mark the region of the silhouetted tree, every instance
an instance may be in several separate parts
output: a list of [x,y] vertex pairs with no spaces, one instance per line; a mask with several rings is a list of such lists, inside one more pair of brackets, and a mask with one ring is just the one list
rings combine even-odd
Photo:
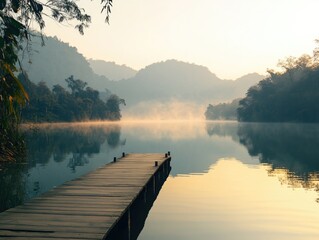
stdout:
[[120,107],[120,104],[122,104],[126,105],[125,100],[120,98],[116,95],[115,96],[114,94],[110,96],[106,103],[107,115],[108,119],[113,120],[117,120],[121,119]]
[[246,97],[239,102],[238,115],[238,121],[259,122],[319,122],[319,65],[316,56],[311,57],[307,55],[304,55],[299,58],[289,58],[285,61],[281,61],[279,65],[285,70],[282,72],[276,72],[272,70],[268,71],[270,76],[249,89],[246,95]]
[[[84,13],[84,9],[80,8],[77,4],[75,0],[64,0],[48,1],[44,2],[40,0],[0,0],[0,113],[0,161],[7,157],[1,157],[3,152],[7,152],[6,145],[2,141],[10,141],[10,145],[15,146],[23,144],[15,140],[16,138],[21,108],[29,99],[28,95],[20,81],[16,76],[18,70],[17,65],[19,65],[18,56],[18,51],[20,50],[22,41],[29,42],[34,33],[30,27],[37,25],[41,31],[44,29],[45,25],[44,15],[60,23],[75,21],[75,28],[83,35],[85,26],[87,28],[91,20],[90,16]],[[101,0],[102,10],[106,12],[106,21],[108,22],[113,0]],[[16,149],[12,148],[7,150],[15,153]]]
[[70,77],[65,80],[66,81],[68,86],[71,90],[71,93],[75,96],[81,96],[81,95],[84,91],[84,89],[87,85],[87,83],[82,81],[83,80],[76,79],[75,80],[73,75],[70,76]]
[[20,80],[30,93],[30,101],[22,111],[22,121],[41,122],[45,121],[49,122],[64,121],[68,122],[71,121],[96,120],[120,120],[121,116],[120,104],[125,103],[124,100],[115,95],[111,95],[106,102],[100,99],[98,91],[93,89],[90,87],[84,87],[88,84],[79,79],[75,79],[71,75],[66,81],[71,92],[68,91],[59,85],[55,85],[51,91],[43,81],[37,84],[33,83],[24,76],[20,74],[19,78]]
[[210,103],[206,110],[205,115],[206,119],[209,120],[218,120],[222,119],[227,120],[236,120],[237,118],[237,107],[238,109],[240,99],[236,99],[229,103],[223,103],[215,105],[211,105]]

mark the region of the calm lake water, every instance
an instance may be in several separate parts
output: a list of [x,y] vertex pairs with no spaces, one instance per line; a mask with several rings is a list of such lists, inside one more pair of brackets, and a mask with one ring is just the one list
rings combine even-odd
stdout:
[[170,240],[253,239],[306,240],[319,238],[319,125],[309,124],[247,124],[231,122],[149,122],[112,124],[95,123],[87,124],[61,124],[36,126],[25,132],[28,149],[28,158],[26,164],[5,168],[0,171],[0,211],[19,204],[52,188],[93,170],[111,161],[114,156],[119,156],[124,152],[172,152],[172,170],[150,212],[138,240],[161,239]]

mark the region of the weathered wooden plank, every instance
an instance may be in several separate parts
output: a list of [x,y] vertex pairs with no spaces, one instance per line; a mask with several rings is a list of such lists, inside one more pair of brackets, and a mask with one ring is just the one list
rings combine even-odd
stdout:
[[13,223],[16,219],[22,220],[24,219],[28,221],[36,220],[40,220],[48,222],[63,221],[68,222],[72,221],[73,222],[83,222],[98,223],[114,221],[116,219],[117,215],[111,216],[84,216],[79,213],[78,215],[54,214],[50,214],[24,213],[6,212],[6,214],[2,215],[5,217],[0,219],[0,223]]
[[[102,205],[87,206],[87,204],[77,205],[76,206],[68,204],[62,203],[55,204],[53,203],[51,204],[37,204],[23,205],[12,209],[18,209],[16,210],[23,209],[44,209],[51,210],[49,209],[55,210],[59,210],[86,211],[93,211],[98,210],[102,212],[106,212],[116,210],[120,210],[128,204],[116,204]],[[12,210],[7,210],[10,211]]]
[[[59,196],[61,197],[56,197],[50,201],[49,202],[48,198],[43,198],[43,201],[32,202],[26,203],[23,205],[30,206],[34,206],[32,205],[41,206],[46,206],[57,205],[55,206],[66,205],[67,207],[78,206],[86,206],[84,207],[91,206],[107,207],[114,206],[121,206],[119,205],[127,206],[130,202],[127,198],[126,200],[114,199],[114,196],[112,201],[94,200],[89,201],[84,199],[83,198],[72,201],[73,197],[63,196]],[[107,199],[109,198],[105,198],[103,199]]]
[[[1,240],[30,240],[30,237],[1,237]],[[36,238],[36,240],[52,240],[52,238],[47,238],[39,237],[41,238]],[[68,240],[71,238],[59,238],[59,240]],[[82,239],[76,238],[72,238],[72,240],[84,240]]]
[[7,212],[18,213],[25,213],[38,214],[42,214],[49,215],[47,214],[56,215],[72,215],[81,217],[84,216],[117,216],[121,214],[122,210],[123,209],[116,209],[118,210],[113,209],[105,210],[101,210],[97,209],[93,210],[89,210],[81,208],[77,208],[67,209],[66,208],[62,209],[55,209],[41,208],[43,209],[35,208],[16,208],[12,209]]
[[53,200],[66,200],[68,199],[76,201],[80,201],[82,200],[90,202],[96,202],[94,201],[100,202],[117,199],[119,201],[121,201],[126,202],[130,200],[127,196],[123,196],[113,197],[105,196],[107,197],[98,197],[90,196],[81,198],[73,199],[69,197],[60,195],[57,195],[53,196],[46,193],[46,194],[43,195],[38,197],[31,201],[28,203],[36,201],[41,201],[48,200],[46,201]]
[[[135,171],[127,169],[124,170],[120,169],[114,169],[112,172],[108,171],[96,173],[94,173],[86,177],[89,179],[92,177],[99,177],[104,176],[102,177],[108,176],[105,174],[109,174],[111,173],[114,175],[111,177],[120,178],[122,177],[120,176],[127,177],[131,177],[135,178],[137,174],[139,177],[140,178],[147,178],[147,177],[152,175],[153,174],[143,171]],[[149,170],[150,171],[152,171],[151,167]]]
[[53,193],[52,192],[52,196],[54,196],[54,194],[58,194],[62,196],[79,197],[83,197],[81,196],[88,197],[86,196],[103,197],[114,197],[127,196],[128,198],[132,196],[134,194],[128,193],[112,193],[104,192],[106,193],[100,192],[84,191],[78,190],[80,191],[73,190],[71,191],[64,191]]
[[56,226],[52,225],[48,226],[38,225],[27,225],[7,224],[3,224],[0,226],[0,230],[13,230],[34,232],[37,231],[43,232],[48,231],[68,232],[87,233],[99,233],[104,234],[105,232],[105,227],[80,227],[60,226]]
[[129,182],[129,181],[138,179],[140,183],[141,182],[147,178],[143,177],[125,176],[119,177],[98,175],[96,176],[92,176],[87,178],[87,180],[93,181],[97,181],[108,182],[113,180],[114,178],[115,182],[117,181],[122,181],[122,183]]
[[101,191],[99,190],[117,192],[129,191],[133,191],[134,192],[141,188],[140,187],[130,186],[97,186],[99,187],[93,186],[86,186],[74,184],[69,184],[71,185],[66,185],[62,188],[68,190],[84,190]]
[[15,225],[17,230],[18,229],[22,226],[37,226],[42,227],[40,226],[47,227],[52,227],[56,228],[60,227],[64,227],[85,228],[103,228],[106,230],[114,223],[110,221],[98,223],[85,222],[61,221],[45,221],[37,219],[34,219],[30,218],[28,222],[24,219],[20,219],[10,220],[6,221],[0,220],[0,226],[11,225]]
[[65,238],[74,239],[72,238],[83,239],[102,239],[104,234],[102,233],[91,233],[65,232],[53,232],[49,231],[39,232],[19,231],[15,231],[1,230],[0,234],[0,238],[10,237],[28,237],[29,239],[41,237],[49,237],[58,239]]
[[104,186],[111,186],[118,187],[133,186],[140,187],[145,185],[139,180],[133,179],[127,180],[127,178],[116,179],[114,178],[107,178],[107,179],[105,182],[102,178],[102,181],[98,181],[98,182],[94,179],[83,179],[77,180],[70,182],[68,182],[62,185],[63,186],[78,185],[78,186],[82,185],[93,186],[99,186],[97,187]]
[[[56,239],[102,239],[105,234],[115,225],[124,214],[137,196],[141,193],[161,165],[170,158],[166,158],[164,154],[148,154],[130,154],[93,172],[72,181],[67,182],[60,186],[22,205],[2,213],[0,213],[0,239],[21,239],[35,239],[39,240]],[[155,167],[155,161],[159,163]]]

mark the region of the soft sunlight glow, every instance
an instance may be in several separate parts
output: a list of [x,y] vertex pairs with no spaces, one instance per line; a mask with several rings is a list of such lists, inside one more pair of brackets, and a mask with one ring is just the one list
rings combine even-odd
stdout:
[[172,101],[165,102],[155,101],[141,102],[123,112],[123,120],[131,120],[138,119],[136,120],[166,121],[174,121],[178,120],[189,121],[201,121],[205,120],[204,113],[206,109],[206,105],[201,105],[191,102],[185,102],[177,101],[172,100]]
[[187,121],[183,120],[165,121],[137,121],[131,120],[133,121],[123,121],[122,125],[129,134],[136,135],[135,137],[140,140],[145,139],[143,140],[152,139],[167,139],[175,141],[186,139],[196,139],[207,135],[205,128],[206,122],[204,121]]
[[[300,188],[289,188],[279,182],[277,176],[269,177],[266,166],[253,166],[245,165],[235,158],[220,159],[208,172],[200,175],[188,174],[168,178],[149,217],[148,223],[153,221],[153,225],[147,225],[140,239],[199,239],[203,240],[214,239],[240,239],[263,239],[281,240],[288,239],[306,239],[310,240],[318,239],[319,233],[316,223],[319,219],[319,209],[316,202],[317,192]],[[155,238],[150,236],[160,236]]]
[[76,47],[85,57],[110,61],[128,65],[138,70],[152,63],[169,59],[176,59],[206,66],[220,77],[227,79],[235,79],[247,73],[254,72],[265,74],[267,68],[275,68],[279,59],[291,56],[298,56],[304,53],[312,54],[315,45],[314,40],[319,37],[319,29],[315,26],[319,21],[319,16],[317,12],[319,8],[319,1],[315,0],[241,0],[201,0],[197,1],[183,0],[160,1],[154,0],[143,1],[115,0],[111,16],[110,25],[104,23],[105,15],[100,13],[101,6],[99,1],[80,0],[81,4],[92,17],[92,24],[86,31],[85,36],[81,36],[70,27],[62,26],[48,21],[45,33],[52,36],[56,35],[62,40]]

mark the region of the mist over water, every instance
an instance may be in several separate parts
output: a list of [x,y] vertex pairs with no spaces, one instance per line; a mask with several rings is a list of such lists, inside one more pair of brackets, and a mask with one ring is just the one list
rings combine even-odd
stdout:
[[138,103],[133,106],[129,106],[124,107],[122,113],[123,117],[122,121],[127,121],[132,120],[136,121],[140,120],[147,121],[166,121],[173,120],[196,121],[200,121],[204,120],[204,113],[207,106],[198,104],[190,101],[188,102],[176,100],[170,100],[165,102],[161,101],[147,101]]

